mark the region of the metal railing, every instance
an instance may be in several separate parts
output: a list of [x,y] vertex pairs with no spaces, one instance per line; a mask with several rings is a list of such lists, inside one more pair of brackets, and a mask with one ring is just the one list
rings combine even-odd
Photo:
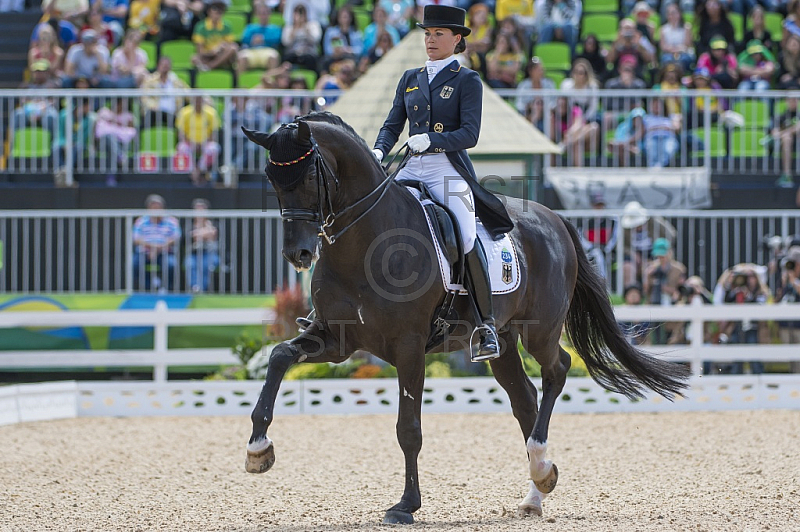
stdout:
[[[195,167],[227,186],[235,185],[237,173],[260,174],[266,162],[266,152],[246,140],[239,126],[268,130],[305,112],[324,109],[340,92],[265,90],[91,90],[39,91],[8,90],[0,93],[0,136],[6,148],[0,159],[0,174],[57,174],[59,183],[71,185],[76,177],[157,173],[183,173],[189,176]],[[524,89],[497,91],[555,142],[564,145],[564,155],[544,157],[544,166],[605,168],[666,166],[710,168],[716,172],[761,174],[800,173],[800,160],[794,157],[800,146],[800,137],[794,133],[770,139],[770,129],[776,125],[793,123],[787,109],[794,107],[800,93],[781,91],[750,93],[734,91],[580,90],[561,91]],[[209,131],[186,139],[174,122],[181,109],[194,103],[198,95],[206,99]],[[643,135],[628,143],[637,128],[631,114],[636,108],[645,111]],[[376,116],[378,123],[386,117]]]
[[[283,228],[278,211],[208,211],[207,215],[216,228],[219,260],[198,255],[192,235],[195,213],[191,211],[168,211],[164,214],[176,217],[181,235],[173,245],[149,260],[134,261],[138,251],[133,239],[133,228],[137,219],[152,213],[147,211],[36,211],[0,211],[0,293],[53,293],[158,291],[187,292],[192,291],[191,267],[195,267],[200,289],[218,293],[271,293],[276,286],[296,284],[298,276],[281,255]],[[723,270],[742,262],[766,265],[777,260],[776,250],[767,245],[766,237],[778,235],[785,238],[800,234],[800,215],[784,211],[659,211],[649,213],[664,220],[664,224],[656,224],[648,238],[652,241],[663,236],[671,238],[674,258],[686,266],[688,275],[699,275],[711,290]],[[623,265],[632,259],[632,233],[621,229],[619,210],[562,211],[580,230],[591,258],[601,265],[612,291],[621,295],[624,288]],[[646,250],[640,262],[634,263],[640,277],[648,259]],[[770,288],[775,289],[775,275],[769,277]],[[670,225],[674,230],[674,237],[666,232]],[[606,227],[605,234],[593,228]],[[194,263],[186,263],[194,255]]]

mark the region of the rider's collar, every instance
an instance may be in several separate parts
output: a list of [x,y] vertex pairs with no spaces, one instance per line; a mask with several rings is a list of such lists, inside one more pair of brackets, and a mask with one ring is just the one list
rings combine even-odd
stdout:
[[452,55],[444,59],[434,61],[428,60],[425,64],[429,82],[442,70],[449,65],[454,61],[454,56]]

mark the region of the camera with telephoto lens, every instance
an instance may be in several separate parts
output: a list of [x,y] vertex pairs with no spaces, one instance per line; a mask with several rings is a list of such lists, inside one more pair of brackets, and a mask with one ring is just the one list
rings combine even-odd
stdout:
[[678,287],[679,294],[683,298],[689,298],[697,293],[696,289],[691,285],[687,284],[683,284]]

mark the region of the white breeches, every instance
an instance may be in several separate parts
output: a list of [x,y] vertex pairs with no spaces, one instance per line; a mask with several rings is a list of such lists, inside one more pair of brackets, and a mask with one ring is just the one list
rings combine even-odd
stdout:
[[472,250],[476,236],[476,218],[474,206],[474,200],[469,186],[449,161],[444,153],[439,153],[412,157],[396,176],[396,180],[407,179],[416,180],[425,184],[433,196],[451,210],[458,221],[463,248],[465,253]]

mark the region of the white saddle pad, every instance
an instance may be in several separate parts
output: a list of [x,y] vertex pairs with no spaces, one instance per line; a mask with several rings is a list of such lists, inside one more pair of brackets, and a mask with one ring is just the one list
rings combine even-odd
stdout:
[[[487,256],[490,282],[493,295],[511,293],[519,287],[520,273],[517,251],[512,241],[506,233],[501,240],[493,240],[481,222],[477,219],[477,235],[482,244]],[[462,295],[467,293],[463,286],[450,283],[450,266],[444,252],[434,234],[431,220],[424,208],[422,207],[437,254],[445,290],[458,290]],[[410,192],[417,198],[421,206],[431,202],[429,200],[419,201],[420,195],[418,189],[407,187]]]

